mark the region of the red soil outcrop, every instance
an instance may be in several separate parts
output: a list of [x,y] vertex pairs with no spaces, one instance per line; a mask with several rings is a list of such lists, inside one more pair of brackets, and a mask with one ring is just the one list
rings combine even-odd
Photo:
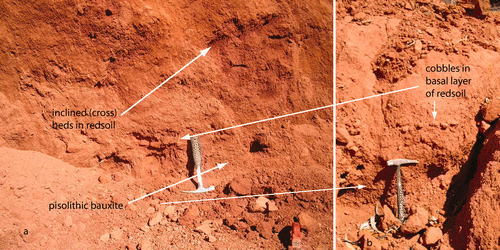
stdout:
[[[39,152],[60,159],[65,163],[38,154],[34,159],[29,158],[30,152],[6,150],[4,154],[21,160],[8,169],[7,178],[18,177],[2,184],[4,213],[12,218],[1,226],[2,245],[8,249],[66,249],[72,247],[80,249],[148,249],[282,249],[290,239],[288,229],[296,216],[305,211],[317,222],[318,230],[308,236],[310,245],[320,248],[329,248],[333,241],[333,200],[331,192],[269,197],[279,210],[267,213],[250,213],[247,207],[253,198],[176,205],[160,216],[166,208],[161,202],[242,195],[230,188],[240,185],[244,193],[255,194],[329,188],[333,185],[333,121],[331,108],[202,136],[203,168],[208,169],[227,161],[228,166],[204,175],[205,185],[214,185],[217,190],[201,195],[186,195],[180,190],[193,190],[197,187],[189,181],[127,206],[125,210],[83,212],[62,210],[47,212],[49,203],[73,200],[83,202],[124,203],[189,177],[192,173],[188,143],[180,138],[188,134],[195,134],[333,104],[333,2],[258,1],[1,1],[0,6],[0,118],[0,146]],[[208,52],[123,116],[120,114],[208,47]],[[73,111],[94,110],[115,112],[114,117],[54,117],[53,111]],[[33,176],[45,173],[64,172],[64,182],[44,176],[52,191],[36,185]],[[76,122],[83,123],[115,123],[114,129],[76,128]],[[73,123],[73,129],[54,129],[54,123],[63,124]],[[30,168],[31,164],[41,164],[45,161],[52,162],[43,168]],[[86,184],[73,192],[70,183]],[[36,189],[37,196],[32,198],[30,191],[18,191]],[[185,213],[193,205],[197,214]],[[13,202],[21,202],[26,205],[8,206]],[[210,236],[205,234],[207,225],[211,228]],[[21,232],[29,230],[28,239]]]
[[[500,34],[498,14],[492,13],[486,16],[475,16],[474,11],[459,5],[448,5],[440,1],[419,0],[415,1],[337,1],[337,56],[337,73],[336,77],[337,103],[391,91],[417,86],[416,89],[338,106],[337,114],[337,182],[340,186],[367,185],[361,190],[339,191],[337,202],[337,249],[349,249],[343,240],[358,241],[362,249],[467,249],[476,249],[483,244],[491,249],[498,247],[497,228],[486,223],[496,210],[487,207],[497,200],[494,182],[484,180],[487,184],[480,187],[472,183],[484,181],[482,176],[474,171],[474,167],[485,163],[478,162],[478,155],[489,154],[481,151],[481,133],[498,115],[492,101],[496,102],[500,88],[496,66],[500,60]],[[394,214],[396,210],[395,168],[387,167],[386,161],[395,158],[418,160],[420,164],[402,168],[408,214],[414,217],[404,230],[391,231],[385,238],[376,240],[378,248],[367,248],[366,239],[372,239],[371,233],[358,230],[374,214],[377,201]],[[471,83],[460,87],[427,84],[427,79],[445,78],[471,79]],[[443,65],[468,66],[472,69],[468,72],[429,72],[429,68]],[[433,91],[466,91],[465,97],[425,97]],[[493,116],[481,121],[476,118],[480,108],[486,103],[490,104]],[[482,212],[484,216],[469,223],[458,223],[459,218],[466,220]],[[458,238],[469,239],[472,243],[456,243]],[[419,213],[429,218],[424,221],[417,220]],[[484,206],[469,199],[486,200]],[[436,105],[437,117],[433,118],[434,101]],[[456,228],[461,226],[462,234],[458,236]],[[479,194],[473,194],[477,190],[484,190]],[[478,236],[486,231],[488,236]]]

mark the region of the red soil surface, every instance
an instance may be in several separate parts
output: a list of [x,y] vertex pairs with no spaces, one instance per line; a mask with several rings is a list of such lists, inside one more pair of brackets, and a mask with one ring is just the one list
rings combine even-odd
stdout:
[[[195,134],[332,104],[333,100],[333,1],[300,2],[296,1],[91,1],[1,1],[0,6],[0,108],[0,141],[2,158],[0,191],[2,195],[0,244],[5,249],[281,249],[289,245],[291,224],[299,214],[305,212],[314,228],[304,232],[304,243],[315,249],[331,248],[333,240],[333,200],[331,192],[326,192],[268,197],[276,203],[278,212],[250,213],[246,207],[255,198],[176,205],[167,212],[161,202],[328,188],[333,186],[333,129],[332,108],[202,136],[203,169],[215,167],[217,163],[229,162],[226,167],[204,175],[205,185],[215,185],[215,191],[199,195],[187,195],[179,191],[196,189],[195,183],[187,182],[134,203],[123,210],[88,211],[84,210],[49,210],[49,203],[70,201],[126,204],[131,200],[191,176],[193,168],[188,143],[180,138],[187,134]],[[125,115],[121,113],[209,46],[209,55],[200,58]],[[113,110],[118,117],[53,117],[52,110]],[[115,121],[116,129],[53,129],[53,123],[94,123]],[[210,226],[211,232],[197,232],[203,221]]]

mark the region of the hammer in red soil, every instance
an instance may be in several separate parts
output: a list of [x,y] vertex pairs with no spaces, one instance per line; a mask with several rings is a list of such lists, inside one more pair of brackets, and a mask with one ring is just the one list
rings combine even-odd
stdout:
[[198,136],[194,136],[190,138],[192,148],[194,164],[196,169],[197,174],[198,186],[197,190],[193,191],[184,191],[182,192],[189,193],[202,193],[211,191],[215,189],[214,185],[209,187],[210,188],[205,188],[203,185],[202,177],[201,172],[201,144]]
[[404,223],[406,219],[406,210],[405,195],[402,183],[401,172],[401,166],[411,164],[418,164],[418,161],[414,160],[402,159],[395,159],[387,161],[387,165],[390,166],[396,166],[397,186],[397,216],[401,223]]

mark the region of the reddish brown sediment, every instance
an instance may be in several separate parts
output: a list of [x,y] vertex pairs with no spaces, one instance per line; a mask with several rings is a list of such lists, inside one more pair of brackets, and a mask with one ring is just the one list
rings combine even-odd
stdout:
[[[247,195],[331,188],[333,184],[333,120],[331,108],[201,136],[203,172],[220,163],[229,163],[221,170],[215,170],[202,176],[205,187],[216,186],[214,191],[198,195],[185,194],[180,191],[196,190],[196,184],[188,181],[127,206],[127,202],[194,175],[189,144],[182,137],[333,104],[333,1],[300,2],[294,1],[103,1],[23,2],[3,1],[0,5],[0,128],[0,143],[2,147],[41,152],[37,153],[4,149],[0,191],[2,195],[0,237],[2,247],[16,249],[137,249],[269,249],[283,248],[290,236],[286,229],[302,211],[319,221],[318,231],[308,236],[317,248],[329,248],[333,241],[333,204],[332,191],[270,197],[264,212],[251,213],[248,204],[257,198],[203,202],[166,206],[159,203],[174,201]],[[50,203],[76,202],[121,203],[126,205],[125,209],[90,210],[62,209],[47,211]],[[122,116],[124,111],[210,46],[208,54],[199,58],[156,91]],[[116,128],[99,129],[95,126],[112,122]],[[81,116],[82,111],[91,109],[99,116]],[[64,129],[53,129],[54,122]],[[66,110],[76,111],[66,117]],[[78,121],[84,128],[75,129]]]
[[[379,202],[395,215],[397,206],[396,195],[395,169],[386,167],[385,161],[398,158],[418,160],[419,164],[402,170],[409,221],[402,229],[389,233],[385,238],[376,240],[382,249],[408,249],[412,247],[432,249],[466,249],[465,245],[457,243],[457,239],[469,239],[474,242],[467,245],[478,247],[484,239],[486,244],[498,244],[498,230],[479,221],[494,221],[487,211],[480,217],[479,212],[489,209],[488,201],[496,201],[492,182],[482,187],[484,192],[480,198],[486,201],[486,207],[476,204],[474,228],[467,228],[470,224],[459,223],[456,218],[468,212],[471,201],[467,197],[480,197],[475,191],[474,180],[480,181],[478,158],[486,153],[481,150],[485,133],[498,116],[496,104],[500,87],[496,70],[500,56],[498,52],[500,35],[498,27],[500,20],[498,14],[490,13],[485,18],[476,16],[473,10],[437,1],[345,1],[337,2],[337,74],[336,79],[337,103],[362,97],[419,85],[417,89],[339,106],[337,110],[337,127],[342,133],[337,135],[337,181],[341,186],[368,185],[364,189],[353,191],[340,191],[337,200],[337,248],[348,249],[342,241],[347,234],[350,241],[366,242],[368,232],[358,230],[374,214],[375,204]],[[426,97],[427,92],[465,91],[465,97]],[[430,67],[458,67],[460,72],[430,72]],[[432,85],[432,79],[446,79],[447,76],[449,85]],[[465,83],[465,79],[471,79],[469,84],[450,85],[451,77]],[[464,227],[462,236],[458,237],[453,228]],[[470,66],[470,72],[462,72],[463,65]],[[385,218],[381,217],[380,230],[385,226]],[[478,236],[479,232],[487,232],[488,236]],[[433,118],[435,100],[437,115]],[[461,216],[465,220],[472,216]]]

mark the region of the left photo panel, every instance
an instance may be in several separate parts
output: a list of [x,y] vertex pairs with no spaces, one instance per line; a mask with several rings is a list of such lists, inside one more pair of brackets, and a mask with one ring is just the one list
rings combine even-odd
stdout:
[[331,249],[333,245],[333,102],[333,1],[240,1],[128,1],[1,1],[0,6],[0,211],[0,249],[314,249]]

